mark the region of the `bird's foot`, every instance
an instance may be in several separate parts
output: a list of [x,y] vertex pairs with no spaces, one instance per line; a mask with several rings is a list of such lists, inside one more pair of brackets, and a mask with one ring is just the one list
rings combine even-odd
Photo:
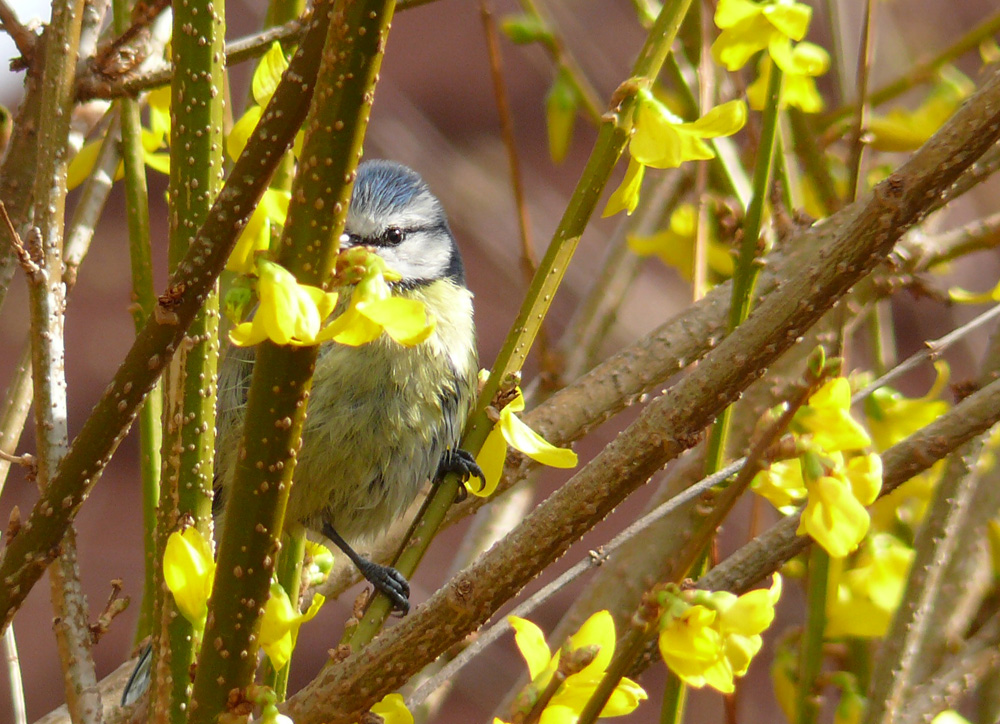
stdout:
[[[472,477],[476,477],[485,483],[485,477],[473,455],[464,449],[457,448],[445,452],[441,457],[435,478],[438,482],[449,473],[456,473],[464,484]],[[459,501],[464,498],[465,487],[463,485],[459,490]]]
[[374,587],[377,591],[382,593],[388,598],[392,605],[393,611],[398,612],[400,616],[404,616],[408,613],[410,606],[408,598],[410,591],[409,583],[403,574],[393,567],[379,564],[362,558],[356,565],[363,575]]
[[375,588],[377,592],[383,593],[390,601],[395,611],[404,616],[408,613],[410,588],[406,577],[393,567],[379,564],[369,560],[358,554],[334,528],[331,524],[325,523],[322,528],[323,534],[339,547],[343,551],[362,574]]

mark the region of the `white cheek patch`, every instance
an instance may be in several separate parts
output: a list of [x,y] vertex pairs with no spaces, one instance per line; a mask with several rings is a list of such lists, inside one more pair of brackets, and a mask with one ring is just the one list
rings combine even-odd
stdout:
[[390,267],[402,275],[405,280],[431,280],[443,277],[449,267],[453,251],[451,240],[442,229],[411,232],[399,247],[387,247],[377,251]]

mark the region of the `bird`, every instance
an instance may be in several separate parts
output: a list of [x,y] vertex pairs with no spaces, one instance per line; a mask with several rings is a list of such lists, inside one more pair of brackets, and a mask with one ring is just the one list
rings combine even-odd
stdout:
[[[463,261],[443,207],[417,172],[397,162],[370,159],[359,164],[339,248],[368,247],[401,277],[388,283],[394,295],[421,301],[436,323],[428,339],[414,346],[404,346],[385,335],[358,347],[329,342],[319,348],[284,525],[298,524],[325,537],[338,546],[374,587],[387,595],[395,611],[405,616],[409,609],[409,583],[395,568],[373,562],[356,552],[354,546],[372,541],[409,507],[425,483],[453,471],[463,480],[483,476],[473,456],[458,445],[477,390],[478,359],[471,293],[466,284]],[[229,345],[220,362],[218,377],[217,432],[213,510],[217,536],[222,534],[225,506],[234,478],[255,355],[254,348]],[[148,687],[151,648],[146,646],[122,694],[122,705],[133,703]],[[350,294],[342,294],[334,315],[345,310]]]
[[[412,347],[404,346],[386,335],[360,347],[328,342],[319,350],[285,519],[323,535],[343,551],[373,585],[388,596],[395,610],[405,614],[409,608],[407,580],[395,569],[369,561],[355,551],[352,544],[370,542],[404,512],[426,481],[454,471],[464,479],[482,474],[471,455],[458,447],[477,385],[478,361],[471,291],[466,286],[463,261],[442,205],[418,174],[406,166],[387,160],[371,160],[359,164],[339,248],[368,247],[402,278],[389,284],[394,295],[421,301],[437,322],[428,339]],[[254,348],[230,346],[219,365],[215,508],[225,503],[234,476],[254,358]],[[343,312],[350,295],[343,293],[336,312]]]

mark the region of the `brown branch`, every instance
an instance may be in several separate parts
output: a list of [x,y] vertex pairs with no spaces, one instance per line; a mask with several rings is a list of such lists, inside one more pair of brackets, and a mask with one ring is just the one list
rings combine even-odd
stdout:
[[[902,233],[924,218],[928,205],[1000,136],[1000,71],[996,73],[911,160],[877,187],[870,198],[844,209],[821,226],[805,230],[788,246],[801,247],[807,237],[826,236],[820,248],[803,257],[800,271],[764,298],[749,319],[709,353],[692,373],[650,404],[632,425],[529,516],[499,544],[448,583],[413,614],[362,651],[333,666],[286,703],[285,711],[299,724],[322,721],[352,722],[384,693],[396,688],[432,659],[471,632],[668,461],[697,442],[704,427],[800,335],[887,255]],[[939,449],[940,441],[929,441],[927,450]]]

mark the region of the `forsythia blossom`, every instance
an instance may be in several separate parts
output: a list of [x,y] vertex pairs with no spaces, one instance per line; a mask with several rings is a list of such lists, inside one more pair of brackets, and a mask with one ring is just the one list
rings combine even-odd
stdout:
[[751,661],[762,645],[761,633],[768,628],[774,617],[774,607],[781,594],[781,577],[776,574],[771,588],[752,591],[737,597],[733,593],[691,590],[680,593],[666,592],[667,606],[660,623],[659,648],[666,665],[688,685],[698,688],[708,685],[723,693],[733,693],[734,679],[745,675]]
[[[689,281],[693,278],[697,219],[696,209],[690,204],[682,204],[672,213],[668,229],[646,236],[628,235],[627,240],[629,249],[640,256],[657,255],[664,264],[676,269],[685,280]],[[707,253],[707,262],[709,269],[722,279],[732,276],[734,265],[733,257],[725,246],[714,239],[709,238]]]
[[881,459],[876,453],[852,458],[845,465],[839,464],[830,469],[825,469],[818,476],[804,475],[808,493],[806,507],[802,514],[797,532],[799,535],[808,534],[834,558],[841,558],[856,549],[867,533],[870,525],[870,516],[865,507],[872,504],[877,497],[882,485],[882,468]]
[[851,393],[849,381],[843,377],[837,377],[828,381],[808,399],[808,403],[797,412],[793,419],[792,427],[793,431],[811,435],[812,442],[818,448],[827,453],[862,449],[871,445],[871,439],[863,426],[851,416]]
[[425,305],[420,300],[393,296],[387,279],[400,278],[390,270],[381,257],[359,247],[345,250],[342,254],[342,261],[351,267],[350,274],[358,276],[347,310],[327,326],[317,338],[320,341],[332,340],[345,345],[358,346],[375,340],[384,332],[395,341],[405,346],[413,346],[426,340],[435,331],[436,319],[427,313]]
[[314,618],[325,601],[325,597],[319,594],[315,594],[306,613],[299,613],[295,605],[293,605],[283,587],[277,583],[272,583],[269,597],[265,606],[260,628],[259,638],[260,644],[276,671],[282,670],[289,660],[297,639],[298,631],[302,624]]
[[[552,654],[540,629],[530,621],[514,616],[507,617],[515,632],[515,641],[528,666],[531,679],[530,690],[536,694],[544,691],[559,667],[562,660],[581,651],[593,656],[582,669],[568,675],[549,701],[540,719],[540,724],[571,724],[576,721],[583,708],[597,687],[613,657],[616,640],[613,619],[608,611],[600,611],[589,618],[567,642],[563,649]],[[623,677],[599,716],[604,717],[622,716],[631,712],[648,696],[638,683]]]
[[516,395],[499,413],[499,419],[484,442],[477,457],[477,462],[484,474],[485,479],[481,488],[474,488],[471,480],[466,483],[470,492],[481,497],[487,497],[495,491],[501,477],[509,445],[541,464],[559,468],[572,468],[578,464],[578,457],[571,449],[554,447],[513,414],[525,410],[525,402],[520,388],[516,388]]
[[208,602],[212,592],[215,569],[215,562],[211,544],[198,529],[192,526],[181,532],[176,531],[170,534],[164,551],[163,570],[164,582],[172,593],[178,609],[186,619],[196,627],[204,626]]
[[336,306],[337,294],[326,292],[317,287],[299,284],[291,273],[276,263],[261,259],[258,263],[258,283],[257,288],[260,304],[251,322],[241,323],[229,333],[231,341],[238,346],[248,346],[257,344],[267,339],[279,345],[310,345],[318,343],[321,324]]
[[647,89],[641,89],[637,96],[632,136],[629,143],[630,162],[623,182],[608,200],[603,216],[610,216],[623,210],[631,215],[638,203],[639,193],[646,166],[663,169],[677,167],[686,161],[710,159],[716,155],[704,139],[733,135],[745,125],[747,114],[744,101],[734,100],[713,108],[695,122],[685,122],[674,114]]
[[762,2],[755,2],[751,0],[719,0],[714,17],[715,24],[723,31],[710,48],[714,59],[731,71],[741,69],[753,55],[761,50],[768,49],[772,56],[785,50],[792,40],[801,41],[808,31],[812,10],[808,5],[790,0],[773,0]]
[[872,638],[880,638],[886,635],[889,625],[903,595],[913,557],[915,552],[892,535],[883,533],[871,536],[865,544],[851,570],[842,571],[842,562],[836,560],[831,563],[830,588],[834,591],[827,604],[827,636],[846,636]]

